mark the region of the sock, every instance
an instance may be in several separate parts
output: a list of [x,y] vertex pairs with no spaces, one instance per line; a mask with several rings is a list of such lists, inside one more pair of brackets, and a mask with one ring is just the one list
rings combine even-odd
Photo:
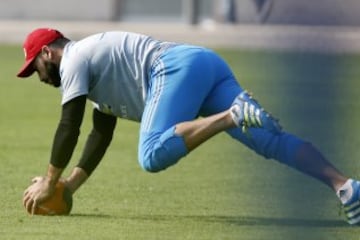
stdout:
[[353,194],[352,182],[355,181],[352,179],[348,179],[343,186],[339,188],[339,189],[336,193],[336,194],[339,198],[342,203],[343,204],[347,203],[351,198]]

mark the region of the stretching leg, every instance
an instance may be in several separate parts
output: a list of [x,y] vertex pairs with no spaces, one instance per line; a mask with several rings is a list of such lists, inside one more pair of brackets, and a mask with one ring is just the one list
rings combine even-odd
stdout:
[[256,151],[261,155],[267,158],[273,158],[298,170],[303,173],[313,177],[319,180],[331,188],[336,191],[346,182],[347,178],[340,173],[313,145],[302,140],[290,134],[284,132],[278,135],[273,134],[261,129],[252,130],[251,135],[245,135],[240,129],[234,128],[235,126],[228,111],[205,118],[177,124],[175,130],[175,134],[183,138],[189,152],[211,137],[224,130],[232,129],[228,131],[230,135],[244,143],[248,146]]
[[[260,128],[249,128],[249,134],[244,134],[240,129],[235,127],[229,109],[236,97],[243,91],[224,62],[209,51],[197,47],[183,49],[175,48],[162,58],[153,66],[152,71],[151,93],[146,105],[141,126],[139,148],[139,162],[144,169],[151,172],[157,172],[165,169],[175,164],[188,153],[221,131],[226,131],[233,137],[266,158],[272,158],[319,180],[336,191],[344,184],[347,178],[328,162],[318,150],[310,144],[297,137],[285,132],[276,134]],[[179,54],[183,55],[186,60],[181,67],[178,60]],[[200,114],[205,118],[195,119]]]

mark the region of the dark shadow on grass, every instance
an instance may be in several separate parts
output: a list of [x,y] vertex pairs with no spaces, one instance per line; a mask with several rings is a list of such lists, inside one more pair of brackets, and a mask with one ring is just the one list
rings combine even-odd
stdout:
[[322,228],[345,227],[350,227],[345,221],[341,220],[333,220],[311,219],[280,218],[262,217],[229,216],[181,216],[159,215],[150,215],[148,216],[124,216],[119,218],[136,220],[155,221],[163,221],[184,220],[197,221],[213,223],[220,223],[233,225],[244,226],[267,226],[290,227],[301,227]]
[[230,216],[210,216],[203,220],[205,221],[212,222],[222,222],[230,224],[246,226],[275,226],[298,227],[312,227],[316,228],[331,227],[347,227],[349,226],[345,221],[339,220],[312,219],[306,219],[284,218],[258,217],[246,217],[234,216],[236,217]]
[[115,218],[115,216],[106,214],[96,213],[91,213],[87,214],[83,213],[78,213],[74,214],[70,214],[69,217],[76,217],[93,218]]
[[310,219],[284,218],[260,217],[238,216],[221,216],[211,215],[207,216],[195,215],[186,216],[164,215],[125,215],[121,216],[104,214],[98,213],[77,213],[69,215],[69,217],[93,218],[114,219],[114,218],[126,220],[143,221],[166,221],[193,221],[225,224],[243,226],[267,226],[290,227],[324,228],[328,228],[341,227],[341,228],[352,227],[343,220]]

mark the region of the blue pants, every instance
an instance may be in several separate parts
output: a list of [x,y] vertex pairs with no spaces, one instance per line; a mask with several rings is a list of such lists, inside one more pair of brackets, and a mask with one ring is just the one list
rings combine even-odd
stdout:
[[[153,64],[149,76],[149,89],[141,124],[138,157],[140,165],[146,170],[152,172],[157,172],[175,164],[180,159],[188,153],[186,146],[182,137],[175,134],[175,125],[181,122],[193,120],[199,116],[206,116],[215,114],[229,109],[236,96],[243,91],[227,64],[216,54],[209,49],[193,46],[179,45],[164,52]],[[294,163],[295,153],[300,145],[304,143],[301,139],[285,132],[279,135],[275,135],[265,130],[253,128],[249,129],[251,138],[238,128],[226,130],[228,134],[266,158],[273,158],[292,167]]]

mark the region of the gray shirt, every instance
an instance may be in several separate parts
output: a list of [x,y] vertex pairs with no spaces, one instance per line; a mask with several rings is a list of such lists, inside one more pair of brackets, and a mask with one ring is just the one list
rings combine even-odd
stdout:
[[89,99],[93,102],[95,107],[102,112],[130,120],[140,121],[148,88],[148,74],[153,60],[171,43],[158,41],[148,36],[134,33],[122,32],[105,32],[90,36],[77,42],[73,41],[69,43],[65,46],[60,66],[61,85],[62,97],[62,105],[76,97],[83,95],[87,95]]

